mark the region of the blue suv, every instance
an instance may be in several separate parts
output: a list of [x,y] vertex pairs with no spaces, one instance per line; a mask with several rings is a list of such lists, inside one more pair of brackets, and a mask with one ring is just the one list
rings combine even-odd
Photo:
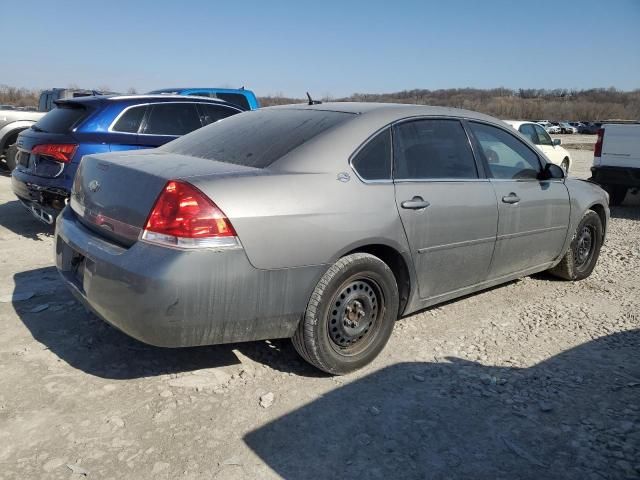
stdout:
[[85,97],[56,101],[57,107],[49,112],[30,128],[21,132],[17,140],[16,168],[12,171],[12,189],[21,202],[38,218],[51,224],[67,202],[75,173],[82,157],[88,154],[157,147],[187,133],[224,118],[245,111],[241,107],[218,99],[169,95],[137,95],[133,96],[105,96]]
[[153,94],[170,94],[216,98],[220,99],[239,106],[247,110],[257,110],[260,106],[258,100],[253,91],[242,88],[238,89],[212,88],[170,88],[155,90],[148,93]]

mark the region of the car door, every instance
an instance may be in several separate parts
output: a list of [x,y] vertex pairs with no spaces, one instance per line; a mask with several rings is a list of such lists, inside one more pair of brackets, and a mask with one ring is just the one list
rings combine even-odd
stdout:
[[542,266],[556,259],[561,253],[567,233],[570,209],[568,191],[563,180],[539,180],[542,164],[537,153],[505,129],[485,123],[470,121],[468,125],[488,173],[497,197],[499,218],[496,244],[489,278],[494,279]]
[[484,281],[487,277],[495,242],[498,218],[496,196],[490,183],[484,176],[474,158],[470,143],[461,122],[454,119],[416,119],[401,122],[393,127],[394,149],[394,181],[397,207],[406,233],[417,275],[420,297],[424,299],[437,297]]
[[110,151],[116,151],[137,149],[141,148],[138,142],[138,132],[142,124],[147,109],[147,105],[135,105],[124,109],[116,118],[109,128],[109,147]]
[[152,148],[160,146],[178,137],[202,127],[202,123],[195,103],[191,102],[164,102],[151,105],[139,134],[139,142],[142,148]]
[[532,142],[554,163],[560,165],[564,157],[563,153],[561,152],[554,146],[553,141],[548,133],[543,128],[538,125],[532,125],[535,131],[535,135],[536,141]]

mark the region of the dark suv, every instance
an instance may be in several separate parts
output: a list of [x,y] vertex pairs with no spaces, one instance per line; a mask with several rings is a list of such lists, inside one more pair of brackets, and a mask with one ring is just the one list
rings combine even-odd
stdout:
[[136,95],[132,96],[99,96],[75,98],[56,102],[57,107],[49,112],[30,128],[20,133],[17,140],[16,167],[12,175],[12,187],[15,194],[36,217],[50,224],[65,205],[69,196],[74,176],[82,156],[94,153],[157,147],[203,126],[243,111],[241,107],[216,99],[167,95]]

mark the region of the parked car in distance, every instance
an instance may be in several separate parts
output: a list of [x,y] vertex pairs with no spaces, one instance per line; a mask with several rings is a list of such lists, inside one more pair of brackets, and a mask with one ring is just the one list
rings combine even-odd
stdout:
[[543,128],[548,132],[546,133],[555,134],[560,134],[561,132],[561,127],[550,123],[546,126]]
[[94,153],[158,147],[182,135],[229,116],[242,112],[241,108],[223,101],[214,99],[168,95],[130,95],[126,96],[91,96],[59,101],[56,108],[50,111],[34,125],[20,134],[17,141],[16,167],[12,175],[12,187],[15,194],[36,217],[48,223],[53,223],[56,216],[67,202],[76,170],[83,155]]
[[253,91],[242,88],[237,89],[221,88],[170,88],[155,90],[148,93],[153,94],[168,94],[194,96],[216,98],[239,106],[246,110],[254,110],[260,107],[259,102]]
[[565,177],[564,172],[502,121],[479,113],[442,107],[360,103],[281,106],[242,113],[194,132],[154,150],[85,156],[77,173],[70,202],[58,218],[56,229],[56,265],[72,292],[99,316],[129,335],[156,346],[177,347],[290,337],[301,356],[317,367],[332,374],[344,374],[366,365],[383,349],[399,316],[546,269],[563,279],[578,280],[588,277],[595,266],[609,219],[606,193],[594,183]]
[[44,113],[13,109],[0,109],[0,166],[11,171],[15,166],[15,154],[16,150],[15,143],[20,132],[30,127],[37,121],[44,116]]
[[578,132],[577,128],[576,128],[567,122],[559,122],[558,126],[560,127],[560,133],[563,134],[573,134],[578,133]]
[[603,123],[599,122],[588,122],[585,126],[583,130],[583,133],[588,134],[597,134],[599,129],[602,128]]
[[84,89],[70,88],[52,88],[54,89],[43,90],[41,93],[39,98],[38,111],[47,112],[55,108],[57,100],[59,100],[91,96],[116,94],[116,92],[110,92]]
[[610,205],[616,206],[622,204],[630,188],[636,191],[640,188],[640,124],[604,124],[597,134],[598,138],[594,147],[594,159],[592,169],[592,180],[599,184],[610,194]]
[[2,104],[4,105],[0,105],[0,110],[15,110],[17,109],[14,105]]
[[569,152],[561,146],[561,139],[552,139],[543,127],[538,124],[533,122],[523,121],[505,120],[504,122],[511,126],[525,137],[532,143],[552,162],[562,167],[567,174],[570,170],[571,166],[571,158]]
[[581,134],[585,133],[586,124],[585,124],[582,122],[569,122],[570,125],[576,129],[577,133]]

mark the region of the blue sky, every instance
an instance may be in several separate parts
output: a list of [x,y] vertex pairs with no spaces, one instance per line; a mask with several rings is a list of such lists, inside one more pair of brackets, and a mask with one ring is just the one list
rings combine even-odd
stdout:
[[377,1],[218,1],[61,1],[3,2],[0,50],[0,84],[38,88],[76,85],[88,88],[106,86],[121,92],[132,86],[140,91],[172,86],[248,86],[259,95],[280,94],[302,97],[307,89],[315,96],[341,96],[356,92],[380,93],[415,88],[491,87],[528,88],[569,88],[614,87],[626,90],[640,88],[640,0],[512,1],[501,0]]

